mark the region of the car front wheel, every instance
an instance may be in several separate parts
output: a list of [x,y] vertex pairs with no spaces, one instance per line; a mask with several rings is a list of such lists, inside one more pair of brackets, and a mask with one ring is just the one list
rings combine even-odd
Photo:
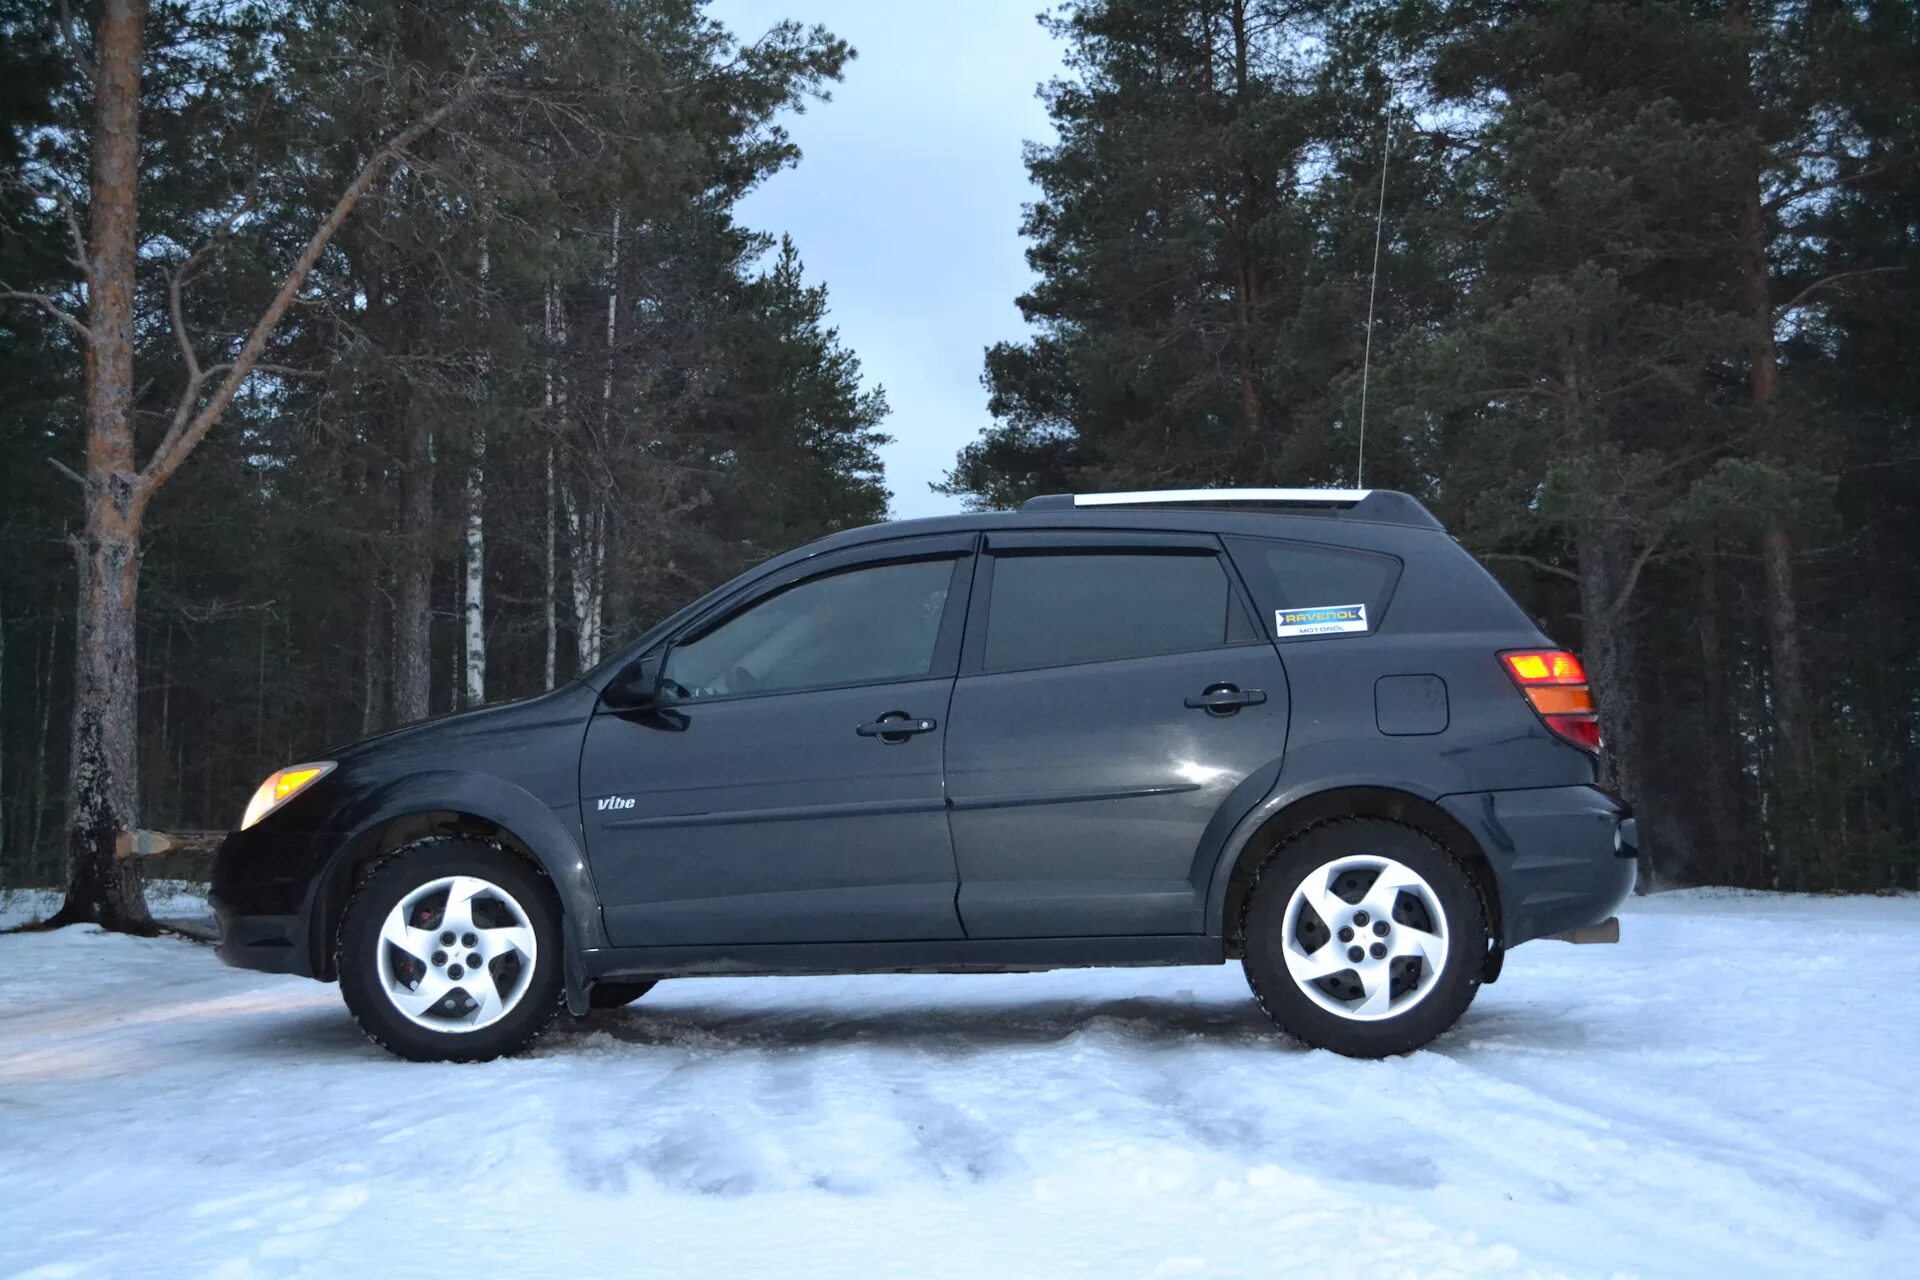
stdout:
[[1375,1058],[1408,1052],[1429,1042],[1457,1022],[1476,994],[1488,950],[1488,928],[1478,892],[1464,868],[1441,845],[1417,830],[1393,822],[1355,818],[1322,824],[1283,844],[1260,870],[1245,902],[1243,921],[1243,965],[1258,1002],[1280,1028],[1309,1045],[1356,1057]]
[[399,1056],[417,1061],[483,1061],[523,1049],[549,1025],[558,1010],[562,979],[559,913],[551,888],[539,872],[510,851],[479,839],[437,836],[405,847],[377,865],[355,890],[339,934],[336,957],[343,998],[368,1038]]

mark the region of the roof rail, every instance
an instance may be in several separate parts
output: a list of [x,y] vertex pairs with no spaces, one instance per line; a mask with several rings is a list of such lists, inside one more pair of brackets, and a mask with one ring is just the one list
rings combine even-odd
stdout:
[[1022,504],[1021,510],[1060,510],[1111,507],[1208,507],[1266,509],[1278,514],[1333,515],[1375,522],[1441,528],[1439,522],[1417,500],[1406,494],[1391,490],[1283,488],[1218,488],[1078,494],[1037,495]]

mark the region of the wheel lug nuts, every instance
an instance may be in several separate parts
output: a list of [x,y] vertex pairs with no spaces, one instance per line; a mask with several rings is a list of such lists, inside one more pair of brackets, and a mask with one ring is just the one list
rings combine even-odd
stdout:
[[1354,920],[1355,925],[1363,927],[1369,923],[1369,917],[1368,913],[1364,911],[1355,913]]
[[476,954],[470,954],[467,958],[467,966],[472,969],[476,970],[481,967],[481,958]]
[[1374,922],[1373,931],[1376,936],[1384,937],[1390,932],[1390,925],[1385,920]]
[[461,944],[469,949],[477,945],[477,937],[475,933],[471,932],[467,932],[461,937]]
[[455,934],[450,931],[441,932],[440,940],[443,945],[452,946],[457,940]]
[[1382,958],[1386,955],[1387,949],[1384,943],[1375,942],[1370,949],[1371,955],[1376,959]]
[[451,979],[458,980],[464,976],[464,972],[461,966],[456,963],[449,968],[448,975]]
[[1343,926],[1338,932],[1338,937],[1341,942],[1350,942],[1354,936],[1353,930],[1349,927]]
[[447,960],[447,953],[443,950],[436,950],[431,957],[432,963],[436,966],[444,965]]
[[1352,946],[1348,952],[1348,958],[1353,962],[1360,962],[1364,957],[1365,953],[1361,947],[1357,946]]

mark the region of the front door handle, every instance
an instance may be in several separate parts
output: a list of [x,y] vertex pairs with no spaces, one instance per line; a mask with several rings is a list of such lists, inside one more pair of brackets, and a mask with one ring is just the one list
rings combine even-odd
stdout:
[[883,742],[896,744],[905,742],[914,735],[931,732],[937,729],[937,720],[914,718],[902,711],[893,711],[884,714],[874,721],[857,726],[856,733],[863,737],[879,737]]
[[1187,697],[1183,704],[1190,709],[1203,709],[1214,715],[1225,715],[1235,713],[1240,707],[1265,703],[1267,695],[1262,690],[1241,690],[1230,684],[1219,684],[1211,687],[1200,695]]

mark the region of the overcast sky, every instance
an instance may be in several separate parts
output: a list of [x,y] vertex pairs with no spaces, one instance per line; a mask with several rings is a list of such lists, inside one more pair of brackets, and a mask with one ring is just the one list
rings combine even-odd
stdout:
[[884,453],[894,516],[907,517],[958,510],[959,502],[928,491],[988,420],[980,379],[984,347],[1026,332],[1014,300],[1030,281],[1018,230],[1022,204],[1033,195],[1021,159],[1022,142],[1053,136],[1035,87],[1061,70],[1061,48],[1034,20],[1046,0],[713,0],[709,11],[747,40],[783,18],[822,23],[859,51],[832,99],[785,121],[804,158],[745,199],[737,215],[748,227],[793,235],[811,281],[829,286],[832,322],[862,362],[867,382],[884,386],[893,410],[885,428],[896,440]]

